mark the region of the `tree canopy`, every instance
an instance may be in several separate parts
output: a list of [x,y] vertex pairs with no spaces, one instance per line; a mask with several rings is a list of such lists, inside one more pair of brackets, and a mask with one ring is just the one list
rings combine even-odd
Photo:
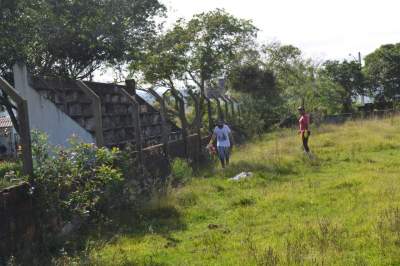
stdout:
[[90,77],[95,70],[106,64],[115,65],[127,60],[129,51],[142,48],[145,40],[156,33],[156,25],[154,19],[156,15],[161,15],[164,10],[163,5],[157,0],[77,0],[73,1],[65,0],[46,0],[18,1],[6,0],[1,2],[1,14],[2,18],[1,29],[3,34],[0,38],[0,46],[5,49],[0,50],[0,59],[6,58],[2,63],[1,67],[4,72],[8,71],[16,60],[25,60],[31,67],[31,71],[45,75],[54,75],[81,79]]
[[253,63],[253,64],[238,65],[231,70],[229,74],[229,84],[233,89],[244,93],[248,93],[257,96],[265,97],[274,98],[278,95],[278,91],[276,87],[276,81],[274,73],[270,70],[264,69],[258,64]]
[[185,81],[190,81],[199,88],[203,96],[206,81],[225,74],[231,66],[239,51],[253,44],[258,30],[252,25],[251,21],[239,19],[229,14],[223,10],[217,9],[217,10],[196,15],[188,21],[182,20],[178,20],[172,29],[152,41],[144,54],[138,56],[140,62],[132,62],[131,67],[133,72],[140,71],[144,72],[145,81],[150,82],[166,80],[172,77]]
[[364,94],[365,86],[364,77],[362,72],[361,65],[356,61],[346,61],[341,62],[336,60],[337,61],[326,61],[323,65],[323,69],[321,70],[321,74],[326,76],[332,81],[340,85],[343,89],[341,92],[341,103],[343,107],[342,112],[350,112],[352,108],[353,97],[360,94],[362,95]]
[[400,43],[395,44],[390,44],[384,45],[365,57],[365,71],[370,87],[372,94],[376,96],[383,96],[390,99],[396,95],[400,95]]

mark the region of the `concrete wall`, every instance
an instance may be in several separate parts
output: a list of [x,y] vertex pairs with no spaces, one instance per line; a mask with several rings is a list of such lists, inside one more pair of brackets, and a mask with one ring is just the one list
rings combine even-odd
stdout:
[[54,103],[43,97],[35,90],[29,86],[27,68],[23,65],[14,65],[14,84],[16,89],[28,102],[29,117],[31,130],[36,129],[44,132],[48,134],[50,143],[54,145],[59,145],[68,146],[68,140],[71,136],[76,135],[85,142],[90,143],[95,143],[93,136],[72,119],[56,107]]

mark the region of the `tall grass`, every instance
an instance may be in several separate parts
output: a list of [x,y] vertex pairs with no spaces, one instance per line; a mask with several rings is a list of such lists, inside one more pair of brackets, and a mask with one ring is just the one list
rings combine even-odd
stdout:
[[[314,155],[311,160],[302,153],[300,140],[295,131],[288,130],[267,135],[256,141],[235,150],[230,167],[224,170],[220,169],[204,172],[201,177],[188,180],[185,186],[175,189],[162,202],[174,211],[166,212],[164,207],[153,209],[153,213],[145,218],[142,229],[119,235],[110,242],[91,250],[82,262],[91,265],[400,265],[400,120],[396,118],[392,120],[351,122],[341,125],[329,125],[313,130],[310,145]],[[252,171],[253,178],[237,182],[229,181],[229,178],[242,171]]]

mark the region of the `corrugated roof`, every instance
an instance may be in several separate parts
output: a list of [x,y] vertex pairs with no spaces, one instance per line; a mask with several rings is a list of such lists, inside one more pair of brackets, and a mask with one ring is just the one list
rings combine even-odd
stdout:
[[11,120],[9,116],[4,116],[0,117],[0,128],[6,128],[13,127],[12,121]]

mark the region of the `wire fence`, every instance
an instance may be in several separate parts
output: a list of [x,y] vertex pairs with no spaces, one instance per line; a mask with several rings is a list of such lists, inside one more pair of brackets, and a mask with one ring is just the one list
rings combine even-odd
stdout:
[[383,119],[391,118],[399,114],[399,110],[393,109],[387,109],[383,110],[365,111],[349,113],[345,113],[334,115],[311,114],[312,119],[315,124],[337,124],[344,123],[348,121],[362,120]]
[[[400,110],[394,109],[384,109],[386,110],[363,111],[354,112],[350,113],[344,113],[332,115],[328,115],[321,113],[310,113],[311,123],[318,126],[324,124],[339,124],[344,123],[348,121],[365,120],[380,119],[392,118],[395,116],[400,114]],[[271,125],[276,125],[281,128],[296,127],[298,124],[298,117],[294,115],[285,119],[270,119],[266,122]]]

